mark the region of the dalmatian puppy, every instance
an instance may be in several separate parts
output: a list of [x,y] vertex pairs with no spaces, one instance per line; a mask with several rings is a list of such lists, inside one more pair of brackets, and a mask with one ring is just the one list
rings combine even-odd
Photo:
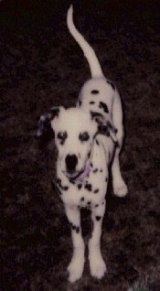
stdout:
[[67,25],[70,33],[80,46],[88,62],[91,73],[91,79],[85,83],[80,92],[76,107],[66,109],[63,107],[53,107],[48,113],[41,116],[37,133],[37,137],[50,137],[54,134],[55,142],[58,152],[58,156],[56,164],[56,177],[55,182],[61,198],[64,204],[66,215],[71,226],[71,232],[73,244],[73,255],[68,268],[70,282],[74,282],[81,278],[83,272],[85,260],[85,247],[82,235],[80,216],[80,208],[85,207],[90,208],[93,225],[92,234],[88,244],[89,250],[89,263],[91,275],[99,279],[103,277],[106,271],[106,265],[103,259],[100,246],[103,219],[105,211],[106,203],[105,199],[109,175],[109,166],[111,163],[111,168],[114,194],[120,197],[127,195],[127,187],[122,177],[119,162],[119,154],[121,150],[123,141],[123,117],[120,97],[114,84],[104,77],[100,64],[96,56],[94,51],[77,29],[73,22],[73,7],[71,5],[67,13]]

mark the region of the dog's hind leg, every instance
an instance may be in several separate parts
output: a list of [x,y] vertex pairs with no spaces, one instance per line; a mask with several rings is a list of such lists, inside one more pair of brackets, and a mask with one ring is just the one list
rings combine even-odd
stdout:
[[124,135],[123,120],[123,115],[121,102],[119,94],[117,91],[115,91],[116,97],[113,104],[113,116],[112,114],[113,123],[117,131],[116,136],[117,134],[118,146],[116,148],[113,160],[111,169],[112,173],[113,189],[114,194],[119,197],[123,197],[127,194],[128,190],[127,186],[122,177],[121,171],[120,168],[120,163],[119,158],[120,152],[122,148]]
[[92,236],[90,240],[89,241],[89,259],[90,271],[92,276],[98,278],[96,279],[101,279],[104,275],[106,271],[106,266],[104,261],[102,257],[100,246],[101,233],[102,229],[102,224],[105,211],[105,201],[101,204],[99,204],[99,206],[92,209],[92,213],[93,229]]
[[73,246],[73,255],[70,263],[68,267],[69,276],[69,280],[70,282],[74,282],[79,279],[81,278],[83,272],[84,266],[84,251],[85,247],[84,246],[84,242],[82,237],[80,221],[80,211],[77,206],[73,206],[65,205],[66,214],[71,226],[71,230]]

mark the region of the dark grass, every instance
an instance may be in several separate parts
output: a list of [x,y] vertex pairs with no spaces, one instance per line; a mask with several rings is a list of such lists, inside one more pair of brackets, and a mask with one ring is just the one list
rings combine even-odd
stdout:
[[[107,263],[108,273],[101,282],[90,277],[87,261],[82,279],[73,285],[68,283],[66,269],[72,254],[72,247],[69,228],[62,205],[59,199],[57,191],[52,186],[51,181],[55,171],[56,152],[53,141],[45,148],[39,146],[34,136],[39,115],[45,112],[53,105],[59,105],[70,106],[75,104],[78,93],[82,84],[89,76],[88,66],[80,50],[67,31],[65,23],[65,16],[69,1],[2,1],[0,5],[0,51],[1,57],[0,80],[0,155],[1,227],[1,290],[30,290],[34,291],[67,290],[107,290],[111,291],[122,290],[143,290],[160,291],[160,230],[159,226],[160,216],[160,187],[159,183],[160,163],[159,153],[160,101],[159,91],[160,83],[160,54],[159,13],[160,9],[158,1],[123,1],[123,5],[118,1],[74,1],[75,11],[75,21],[77,25],[96,50],[106,75],[110,79],[116,82],[123,98],[126,129],[125,147],[121,157],[122,170],[129,187],[129,196],[124,199],[119,199],[113,196],[110,189],[107,198],[107,209],[103,226],[102,248],[104,257]],[[85,242],[89,238],[91,226],[89,219],[89,214],[85,212],[82,217]]]

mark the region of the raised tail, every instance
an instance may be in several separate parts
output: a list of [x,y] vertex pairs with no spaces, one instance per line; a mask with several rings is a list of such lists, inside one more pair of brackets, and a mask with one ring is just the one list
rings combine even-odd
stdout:
[[85,39],[82,35],[76,28],[73,21],[73,6],[71,5],[68,10],[67,13],[67,26],[69,31],[81,48],[88,62],[90,69],[92,78],[103,77],[104,77],[99,61],[93,49]]

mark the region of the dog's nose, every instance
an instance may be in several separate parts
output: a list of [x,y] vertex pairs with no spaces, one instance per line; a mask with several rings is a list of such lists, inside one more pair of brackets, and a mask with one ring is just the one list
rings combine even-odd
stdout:
[[66,164],[66,167],[68,172],[72,172],[75,171],[76,166],[78,161],[77,156],[73,154],[74,155],[67,155],[65,160]]

